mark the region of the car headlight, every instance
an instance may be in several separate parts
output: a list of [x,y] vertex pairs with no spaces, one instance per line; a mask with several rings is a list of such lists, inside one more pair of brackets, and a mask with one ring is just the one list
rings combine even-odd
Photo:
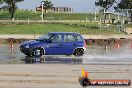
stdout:
[[28,43],[25,47],[25,48],[29,48],[29,44]]

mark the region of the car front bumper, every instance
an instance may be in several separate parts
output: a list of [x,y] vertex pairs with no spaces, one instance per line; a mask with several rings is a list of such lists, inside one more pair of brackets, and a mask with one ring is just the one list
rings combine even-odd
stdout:
[[33,49],[31,48],[25,48],[24,46],[20,46],[20,51],[26,55],[31,56],[32,56]]

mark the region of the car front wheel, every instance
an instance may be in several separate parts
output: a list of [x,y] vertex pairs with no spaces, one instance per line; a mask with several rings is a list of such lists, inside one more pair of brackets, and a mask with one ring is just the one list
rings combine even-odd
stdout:
[[43,50],[40,48],[35,48],[33,51],[33,56],[37,57],[41,57],[43,54]]

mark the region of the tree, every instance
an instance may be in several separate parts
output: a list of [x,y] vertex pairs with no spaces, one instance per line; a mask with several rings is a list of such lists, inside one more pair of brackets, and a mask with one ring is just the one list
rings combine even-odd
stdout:
[[0,4],[4,3],[3,2],[3,0],[0,0]]
[[15,18],[14,17],[15,12],[17,8],[16,2],[17,3],[25,0],[4,0],[4,2],[8,5],[6,6],[8,10],[10,15],[11,15],[11,19]]
[[3,2],[3,0],[0,0],[0,6]]
[[0,0],[0,5],[3,1],[4,0]]
[[114,8],[117,9],[124,9],[129,10],[129,12],[131,19],[131,23],[132,21],[132,0],[122,0],[116,5],[118,6]]
[[[97,0],[96,2],[95,0],[95,5],[103,8],[105,13],[116,1],[117,0]],[[105,23],[106,16],[104,12],[104,18],[105,16],[104,21]]]
[[43,4],[45,11],[46,14],[47,12],[47,10],[51,9],[53,6],[52,2],[47,0],[40,2],[43,3],[41,2],[45,3]]
[[0,10],[3,9],[1,6],[3,4],[3,0],[0,0]]

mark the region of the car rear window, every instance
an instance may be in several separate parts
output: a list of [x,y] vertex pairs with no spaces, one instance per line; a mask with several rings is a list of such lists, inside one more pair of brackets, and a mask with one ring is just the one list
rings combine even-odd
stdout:
[[82,40],[81,36],[78,35],[76,38],[77,38],[77,41],[83,41],[83,38]]
[[70,35],[64,35],[64,42],[74,42],[76,40],[74,35],[68,34]]

